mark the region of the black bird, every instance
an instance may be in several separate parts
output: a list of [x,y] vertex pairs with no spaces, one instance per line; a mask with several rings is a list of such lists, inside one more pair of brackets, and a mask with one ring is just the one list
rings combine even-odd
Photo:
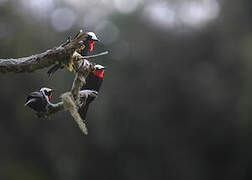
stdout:
[[[103,76],[105,69],[106,68],[101,65],[96,65],[94,66],[95,70],[93,72],[89,73],[89,74],[86,79],[86,84],[80,89],[83,90],[93,90],[99,92],[101,86],[103,82]],[[88,96],[87,100],[86,98],[86,103],[82,105],[79,109],[79,113],[82,119],[85,120],[86,120],[87,113],[90,103],[93,102],[96,97],[90,96]]]
[[81,48],[80,54],[83,56],[85,56],[89,54],[89,53],[93,51],[95,42],[99,41],[96,35],[94,34],[96,33],[91,32],[87,32],[88,38],[84,41],[83,42],[83,46],[84,44],[83,48]]
[[[83,41],[81,42],[82,44],[81,50],[78,52],[83,56],[89,55],[88,54],[88,53],[93,51],[94,45],[95,42],[99,41],[96,35],[94,34],[96,33],[90,32],[85,33],[87,34],[87,38]],[[62,68],[60,69],[64,68],[64,65],[61,63],[54,65],[53,67],[48,70],[48,72],[47,72],[50,77],[53,73],[55,73],[58,69]],[[71,69],[73,68],[69,66],[73,66],[72,65],[70,61],[65,64],[65,66],[66,66],[70,69]]]
[[32,92],[29,94],[25,103],[25,106],[29,106],[29,107],[37,112],[42,112],[46,111],[47,106],[51,103],[49,101],[52,97],[52,92],[53,90],[49,88],[43,87],[45,88],[41,88],[40,91],[36,92]]

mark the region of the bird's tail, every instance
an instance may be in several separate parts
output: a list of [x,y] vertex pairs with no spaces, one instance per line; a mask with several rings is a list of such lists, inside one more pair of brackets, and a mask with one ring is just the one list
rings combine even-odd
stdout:
[[63,66],[61,64],[57,64],[55,65],[51,68],[47,71],[49,72],[47,72],[49,77],[59,69]]
[[89,106],[89,104],[85,104],[85,105],[81,107],[78,111],[80,115],[84,122],[85,121],[86,121],[87,114]]

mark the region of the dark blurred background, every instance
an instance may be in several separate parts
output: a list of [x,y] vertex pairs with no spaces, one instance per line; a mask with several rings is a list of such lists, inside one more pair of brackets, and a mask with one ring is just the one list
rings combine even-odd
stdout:
[[57,72],[50,80],[46,74],[47,68],[30,74],[0,74],[0,105],[0,180],[42,180],[46,179],[63,180],[103,179],[108,180],[203,180],[251,180],[252,152],[251,136],[252,122],[252,0],[168,0],[164,1],[148,0],[0,0],[0,58],[22,57],[42,52],[63,43],[69,35],[73,36],[81,29],[95,32],[102,43],[95,45],[95,53],[110,49],[110,55],[90,60],[108,66],[102,89],[96,101],[92,104],[88,116],[89,136],[84,136],[68,112],[61,112],[48,119],[38,119],[30,109],[24,107],[25,98],[28,93],[46,86],[56,90],[53,101],[58,102],[60,94],[71,89],[74,74],[64,70]]

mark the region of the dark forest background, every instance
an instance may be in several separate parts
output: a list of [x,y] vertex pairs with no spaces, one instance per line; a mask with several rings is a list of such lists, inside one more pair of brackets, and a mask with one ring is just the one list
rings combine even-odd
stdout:
[[60,44],[69,36],[73,36],[81,29],[95,32],[102,43],[95,45],[95,52],[110,50],[110,55],[92,60],[108,67],[102,89],[96,101],[92,104],[88,116],[89,136],[84,136],[68,112],[61,112],[48,119],[38,119],[32,111],[24,106],[27,94],[46,86],[56,90],[52,102],[58,102],[60,94],[70,89],[74,75],[66,70],[59,71],[49,80],[45,69],[29,74],[0,74],[0,180],[40,180],[44,179],[65,180],[99,179],[110,180],[116,179],[125,180],[203,180],[248,180],[252,178],[252,146],[251,142],[252,120],[252,1],[222,0],[181,0],[177,1],[111,0],[95,1],[68,0],[36,0],[0,0],[0,58],[22,57],[42,52]]

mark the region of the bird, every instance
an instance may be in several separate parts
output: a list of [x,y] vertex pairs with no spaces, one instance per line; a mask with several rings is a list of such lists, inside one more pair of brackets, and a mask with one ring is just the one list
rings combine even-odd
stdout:
[[[95,42],[99,41],[99,40],[94,32],[87,32],[87,38],[83,41],[80,42],[82,45],[80,49],[78,50],[80,54],[80,55],[85,56],[89,54],[89,53],[93,51]],[[66,64],[61,62],[60,63],[53,66],[53,67],[49,69],[47,73],[48,73],[49,77],[53,74],[59,69],[63,69],[65,65],[71,72],[72,68],[72,63],[70,59]]]
[[83,57],[84,56],[88,55],[88,53],[93,51],[95,42],[98,42],[99,40],[94,32],[87,32],[88,37],[85,41],[81,42],[83,43],[82,49],[81,47],[80,53]]
[[52,94],[53,90],[49,88],[45,87],[44,87],[39,90],[40,91],[32,92],[28,95],[28,96],[26,100],[25,105],[26,106],[30,107],[32,109],[37,112],[44,112],[46,111],[49,104],[50,104],[49,100],[52,98]]
[[[97,64],[94,67],[94,71],[90,72],[86,79],[86,82],[81,89],[82,90],[93,90],[97,92],[99,92],[100,89],[103,82],[103,76],[105,71],[105,67],[101,65]],[[96,97],[89,95],[86,100],[86,102],[81,105],[78,112],[79,112],[80,116],[81,116],[82,120],[86,120],[88,108],[89,108],[90,103],[92,103]]]

